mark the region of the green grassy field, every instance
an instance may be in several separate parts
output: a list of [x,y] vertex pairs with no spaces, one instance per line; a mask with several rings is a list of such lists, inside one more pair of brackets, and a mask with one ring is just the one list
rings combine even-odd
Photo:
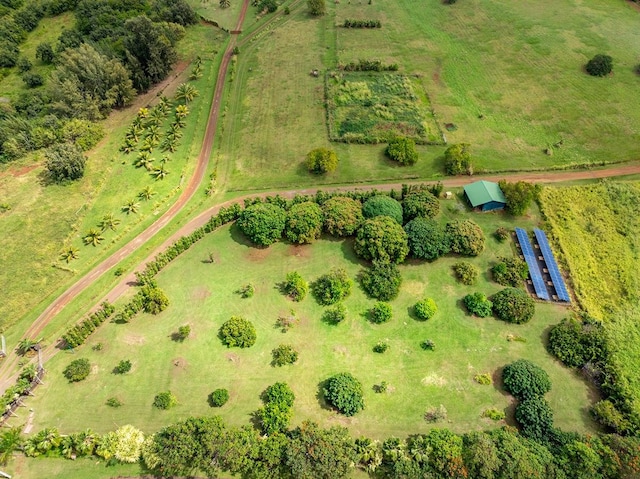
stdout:
[[[401,73],[417,76],[428,92],[439,123],[455,123],[458,131],[446,133],[449,143],[471,142],[476,160],[475,171],[525,169],[637,159],[639,155],[640,113],[634,107],[638,78],[633,70],[638,61],[640,38],[635,26],[639,13],[629,5],[598,0],[553,2],[549,0],[534,5],[500,1],[471,1],[448,6],[438,1],[400,0],[396,2],[329,2],[327,16],[312,20],[303,9],[294,10],[283,24],[258,42],[245,46],[239,57],[238,80],[230,104],[231,113],[221,156],[231,163],[231,182],[234,189],[317,184],[318,179],[307,174],[301,164],[309,149],[327,144],[323,93],[318,80],[307,74],[313,69],[325,70],[360,58],[399,64]],[[436,147],[420,147],[420,162],[411,168],[398,168],[383,158],[383,146],[333,145],[341,161],[337,172],[319,182],[348,182],[437,175],[443,171],[438,159],[444,149]],[[581,70],[588,59],[603,51],[614,57],[614,74],[606,78],[592,78]],[[347,18],[381,20],[382,28],[373,30],[336,28]],[[562,140],[564,144],[548,157],[542,150]]]
[[234,28],[236,26],[238,18],[243,2],[240,0],[235,0],[230,2],[230,7],[221,9],[218,0],[189,0],[188,3],[195,11],[205,19],[217,22],[220,26],[229,30]]
[[[205,238],[157,276],[173,303],[159,316],[140,315],[127,325],[105,324],[79,351],[59,354],[48,364],[48,379],[28,405],[35,411],[34,427],[55,426],[65,433],[88,427],[103,433],[118,424],[131,423],[148,432],[191,415],[220,413],[229,424],[246,425],[260,404],[259,395],[265,387],[277,381],[287,381],[295,391],[294,424],[310,418],[324,425],[343,424],[356,436],[362,434],[377,438],[422,432],[432,427],[421,419],[426,407],[444,405],[450,416],[444,425],[458,432],[495,426],[479,415],[490,407],[511,411],[512,399],[496,386],[482,386],[472,381],[475,374],[488,372],[498,378],[501,366],[520,357],[531,359],[548,371],[555,386],[548,397],[559,427],[585,432],[594,430],[587,411],[593,395],[586,383],[547,355],[543,343],[547,329],[567,313],[562,306],[539,303],[533,321],[518,327],[492,319],[469,318],[459,305],[462,296],[477,289],[491,295],[501,287],[487,280],[488,268],[499,255],[511,254],[512,245],[489,238],[486,252],[471,260],[483,271],[477,287],[463,287],[454,280],[450,267],[458,258],[446,257],[433,263],[411,262],[400,266],[404,281],[399,297],[391,303],[396,316],[389,324],[371,325],[362,315],[374,303],[356,286],[346,302],[348,320],[334,327],[321,322],[322,309],[311,296],[300,303],[293,303],[280,294],[275,284],[295,269],[310,281],[334,266],[344,267],[354,279],[364,265],[353,255],[350,242],[324,239],[313,245],[298,247],[281,242],[266,249],[252,248],[234,226],[228,226]],[[340,416],[322,406],[318,398],[319,383],[335,372],[350,371],[364,383],[366,410],[351,419]],[[221,323],[236,313],[255,322],[259,339],[254,347],[244,350],[225,348],[216,336]],[[85,382],[69,385],[60,373],[73,358],[89,357],[94,371]],[[281,343],[293,344],[300,352],[300,361],[291,367],[272,368],[270,351]],[[435,297],[440,311],[428,322],[415,321],[409,313],[410,306],[425,296]],[[513,220],[501,214],[473,215],[488,236],[499,226],[513,226]],[[169,389],[177,395],[180,404],[170,411],[158,411],[151,406],[155,393]],[[231,401],[219,410],[208,407],[207,395],[219,386],[230,389]],[[301,322],[286,334],[274,327],[277,317],[293,309]],[[192,326],[192,336],[183,343],[172,342],[171,336],[183,323]],[[133,361],[133,371],[121,377],[110,372],[122,358]],[[253,298],[243,299],[234,291],[251,281],[257,288]],[[371,348],[382,339],[390,341],[391,350],[379,356]],[[452,200],[444,217],[466,216]],[[375,394],[372,387],[384,380],[391,385],[388,394]],[[104,404],[110,396],[118,396],[125,405],[114,410]],[[418,344],[429,338],[437,344],[434,352],[423,351]],[[507,342],[509,333],[524,337],[526,342]],[[536,221],[535,217],[515,222],[528,228]],[[69,409],[67,397],[83,397]],[[215,258],[214,265],[204,261],[211,252]],[[100,352],[91,348],[99,342],[105,346]]]

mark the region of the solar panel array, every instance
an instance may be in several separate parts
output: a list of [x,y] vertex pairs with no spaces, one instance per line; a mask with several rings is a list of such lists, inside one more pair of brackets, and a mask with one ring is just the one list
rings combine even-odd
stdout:
[[524,257],[529,269],[529,273],[533,283],[536,294],[540,299],[551,300],[540,270],[538,262],[526,231],[521,228],[515,228],[516,234]]
[[561,301],[570,302],[570,297],[567,291],[564,281],[556,262],[552,251],[549,245],[546,235],[542,230],[535,228],[534,233],[545,261],[547,268],[549,271],[557,296]]

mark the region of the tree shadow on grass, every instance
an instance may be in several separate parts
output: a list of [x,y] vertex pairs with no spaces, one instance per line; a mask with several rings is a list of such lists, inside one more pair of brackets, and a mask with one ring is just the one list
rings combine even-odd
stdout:
[[349,262],[363,267],[369,267],[371,263],[357,256],[354,250],[354,240],[353,236],[348,238],[345,238],[341,246],[341,250],[343,254],[343,258]]
[[237,224],[237,222],[234,222],[229,229],[229,234],[232,240],[237,243],[244,246],[258,248],[260,249],[261,247],[253,243],[246,237]]
[[332,411],[335,409],[325,400],[324,391],[327,385],[328,379],[318,382],[318,387],[316,393],[316,398],[320,407],[324,410]]

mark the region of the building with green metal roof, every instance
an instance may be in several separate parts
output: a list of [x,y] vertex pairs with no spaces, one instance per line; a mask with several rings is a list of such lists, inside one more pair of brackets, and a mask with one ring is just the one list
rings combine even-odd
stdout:
[[506,200],[502,191],[497,183],[485,181],[478,181],[464,186],[464,192],[465,196],[473,208],[478,208],[484,211],[488,211],[504,209],[506,205]]

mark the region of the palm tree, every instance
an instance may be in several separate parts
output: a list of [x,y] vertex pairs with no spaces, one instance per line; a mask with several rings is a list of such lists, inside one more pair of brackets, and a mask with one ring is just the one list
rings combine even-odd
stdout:
[[36,436],[28,437],[24,442],[22,446],[22,450],[26,456],[31,457],[36,457],[41,454],[37,448]]
[[131,138],[127,137],[120,148],[120,149],[123,153],[128,154],[132,152],[136,149],[136,145],[137,141],[135,141]]
[[69,436],[65,435],[67,436],[62,436],[60,445],[61,453],[65,458],[70,459],[74,456],[75,452],[75,446],[76,442],[73,434]]
[[115,232],[118,224],[120,224],[120,220],[115,217],[113,213],[109,213],[104,215],[98,226],[102,229],[103,233],[105,230],[110,229]]
[[127,214],[132,214],[130,213],[137,214],[140,206],[139,203],[138,204],[134,198],[133,200],[129,200],[122,208],[122,211],[126,213]]
[[160,160],[160,164],[163,165],[164,165],[168,162],[171,161],[170,157],[166,155],[164,155]]
[[146,165],[150,159],[150,153],[145,151],[141,151],[136,159],[133,164],[137,168],[145,166],[146,168]]
[[77,433],[73,435],[74,437],[75,448],[79,456],[87,456],[92,454],[95,448],[96,444],[96,434],[90,429],[88,429],[83,432]]
[[166,118],[168,113],[167,109],[158,105],[152,110],[150,115],[149,117],[150,121],[152,121],[157,125],[161,124]]
[[60,259],[65,261],[67,263],[71,262],[70,261],[78,258],[78,249],[74,247],[69,247],[61,253],[60,258]]
[[142,128],[143,126],[143,122],[141,117],[139,116],[137,116],[132,122],[131,127],[134,128]]
[[16,351],[18,354],[23,356],[33,349],[38,345],[38,341],[30,340],[32,339],[25,338],[20,341],[17,346]]
[[21,436],[20,438],[21,429],[20,427],[16,427],[4,432],[0,436],[0,465],[6,466],[12,456],[14,451],[18,448],[21,443]]
[[36,449],[42,453],[46,453],[52,449],[59,446],[62,440],[62,438],[58,432],[57,428],[45,428],[32,437],[35,441]]
[[176,119],[182,119],[186,117],[189,113],[189,108],[185,105],[178,105],[175,110],[175,115]]
[[105,238],[101,235],[101,231],[97,230],[98,229],[91,228],[85,235],[83,238],[84,245],[93,245],[94,247],[100,244]]
[[138,111],[138,118],[143,119],[147,118],[149,115],[149,109],[147,108],[140,108]]
[[138,194],[138,198],[144,200],[149,200],[156,194],[153,190],[151,186],[147,186]]
[[164,164],[159,168],[155,168],[151,173],[155,178],[157,180],[163,180],[169,173],[169,171],[165,169],[165,168]]
[[219,4],[220,8],[224,9],[230,7],[230,0],[219,0]]
[[190,75],[189,79],[192,81],[196,80],[202,77],[202,71],[201,67],[199,63],[196,63],[193,68]]
[[186,122],[183,117],[177,117],[174,119],[174,123],[171,125],[179,128],[183,128],[186,126]]
[[177,150],[178,142],[176,138],[171,137],[167,137],[163,143],[162,146],[163,151],[168,151],[172,153],[173,153]]
[[139,150],[142,152],[147,152],[151,153],[157,144],[159,142],[156,142],[150,139],[151,138],[146,138],[143,143]]
[[159,101],[158,106],[164,108],[168,108],[172,106],[172,104],[171,99],[165,96],[161,96],[159,99]]
[[149,127],[146,134],[146,140],[150,140],[154,142],[159,142],[159,128],[157,124]]
[[185,101],[185,105],[192,101],[195,97],[199,95],[199,93],[196,88],[192,85],[188,83],[181,83],[178,87],[175,95],[176,99]]

